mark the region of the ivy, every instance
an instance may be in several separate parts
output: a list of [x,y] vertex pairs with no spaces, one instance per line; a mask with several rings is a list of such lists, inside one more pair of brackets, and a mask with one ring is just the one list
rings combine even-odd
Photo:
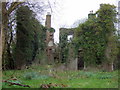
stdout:
[[44,50],[46,46],[45,40],[46,38],[46,28],[42,25],[40,23],[35,17],[33,14],[33,11],[27,6],[22,6],[18,8],[16,14],[17,27],[15,28],[17,28],[16,37],[16,44],[14,52],[15,52],[14,56],[16,65],[16,68],[19,69],[23,66],[25,65],[29,65],[35,60],[38,53],[42,53]]
[[[104,61],[112,61],[114,60],[117,54],[116,42],[114,41],[116,40],[113,36],[113,35],[116,36],[114,33],[115,29],[114,24],[116,21],[115,15],[116,16],[115,6],[107,4],[101,4],[100,9],[94,14],[92,14],[96,16],[91,18],[92,17],[88,16],[90,17],[86,22],[81,24],[77,27],[75,31],[75,36],[74,41],[76,48],[75,46],[76,54],[77,54],[79,48],[82,48],[83,50],[83,55],[82,55],[84,60],[86,63],[87,64],[100,64]],[[110,60],[106,57],[105,53],[107,53],[106,51],[107,47],[110,50],[112,50],[112,52],[110,52],[109,57]],[[107,44],[111,44],[110,46]],[[109,42],[114,42],[112,43]],[[96,15],[97,13],[97,17]]]
[[51,32],[55,32],[55,29],[53,28],[48,28],[50,29],[46,29]]

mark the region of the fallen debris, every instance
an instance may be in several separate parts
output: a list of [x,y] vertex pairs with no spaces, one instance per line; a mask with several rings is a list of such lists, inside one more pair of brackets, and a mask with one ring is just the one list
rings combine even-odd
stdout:
[[29,87],[30,89],[30,86],[29,85],[25,85],[17,83],[14,83],[6,80],[2,80],[2,82],[5,82],[10,84],[11,85],[16,85],[25,87]]
[[67,85],[61,84],[56,84],[51,83],[47,84],[43,84],[39,87],[42,88],[52,88],[59,87],[63,87],[61,88],[67,87]]

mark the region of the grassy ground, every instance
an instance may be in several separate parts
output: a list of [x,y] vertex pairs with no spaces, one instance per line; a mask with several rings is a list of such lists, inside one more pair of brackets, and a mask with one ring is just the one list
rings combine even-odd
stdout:
[[[110,72],[86,71],[66,71],[62,72],[58,71],[52,71],[50,66],[34,66],[29,69],[21,70],[11,70],[3,71],[3,80],[6,80],[15,83],[17,83],[31,86],[31,88],[41,88],[39,87],[43,84],[49,84],[49,83],[53,84],[55,88],[118,88],[118,71]],[[14,85],[10,85],[9,83],[3,82],[2,85],[3,88],[23,88],[25,87]]]

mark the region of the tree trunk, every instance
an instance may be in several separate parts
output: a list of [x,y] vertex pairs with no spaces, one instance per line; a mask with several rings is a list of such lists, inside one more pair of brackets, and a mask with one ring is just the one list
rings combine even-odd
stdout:
[[[1,15],[2,13],[1,12],[2,4],[0,0],[0,86],[3,86],[2,85],[2,27],[1,22],[2,24],[1,17],[2,19]],[[0,87],[1,90],[2,87]]]
[[118,50],[117,46],[116,39],[114,36],[114,33],[113,32],[109,32],[111,33],[107,34],[107,36],[106,36],[108,40],[107,41],[107,46],[105,52],[106,61],[105,64],[107,66],[103,66],[107,68],[105,69],[108,71],[113,71],[113,63],[117,58]]
[[[6,44],[7,46],[6,40],[7,42],[7,37],[8,23],[8,16],[6,6],[6,2],[2,2],[2,30],[1,28],[2,34],[1,33],[2,37],[2,57],[3,65],[5,65],[6,51],[6,46],[7,48]],[[2,67],[5,69],[5,66]]]
[[[1,85],[2,75],[2,42],[1,31],[0,32],[0,86],[3,86]],[[1,26],[0,24],[0,28],[1,30]],[[0,87],[0,89],[1,89],[1,88]]]
[[[1,6],[2,4],[2,25],[1,32],[2,42],[1,40],[2,44],[1,47],[2,45],[2,59],[3,65],[3,69],[5,69],[5,66],[7,58],[7,53],[11,54],[9,52],[11,51],[7,52],[7,50],[8,46],[7,48],[8,34],[8,18],[12,11],[14,11],[18,6],[19,5],[25,2],[15,2],[11,3],[11,5],[8,9],[7,11],[7,7],[6,9],[7,5],[8,2],[2,2]],[[9,49],[8,48],[8,50],[9,50]]]
[[6,54],[7,52],[6,58],[7,56],[7,60],[6,69],[14,69],[15,68],[14,65],[14,61],[12,55],[10,51],[12,51],[10,49],[10,45],[12,44],[7,44],[7,50]]

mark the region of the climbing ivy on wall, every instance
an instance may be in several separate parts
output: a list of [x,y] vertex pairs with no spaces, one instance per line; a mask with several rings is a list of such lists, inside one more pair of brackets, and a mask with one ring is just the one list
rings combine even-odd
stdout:
[[74,34],[74,30],[76,29],[71,28],[67,29],[69,28],[60,28],[63,30],[60,30],[60,43],[59,41],[60,53],[61,61],[64,63],[69,63],[70,61],[75,59],[75,54],[74,51],[75,53],[74,49],[74,45],[73,40],[72,40],[68,42],[68,35],[70,35]]
[[[116,40],[115,36],[116,37],[115,33],[114,33],[116,29],[115,28],[114,24],[116,21],[116,15],[115,6],[107,4],[102,4],[101,3],[100,8],[96,13],[90,15],[93,15],[93,17],[89,17],[87,21],[86,22],[81,24],[76,28],[75,32],[75,36],[74,40],[76,53],[77,54],[79,48],[80,50],[80,47],[83,51],[82,55],[84,60],[86,63],[87,64],[91,64],[97,65],[95,64],[100,64],[104,61],[109,61],[107,55],[105,54],[108,53],[109,58],[112,58],[112,60],[109,60],[110,61],[114,61],[117,54]],[[112,50],[112,52],[107,52],[109,51],[105,52],[107,51],[105,50]],[[111,42],[113,43],[110,43]]]
[[79,26],[76,30],[76,36],[74,40],[74,41],[77,46],[77,47],[74,48],[78,48],[75,50],[79,50],[78,49],[81,48],[83,49],[83,57],[85,61],[86,62],[90,64],[90,63],[92,64],[101,63],[101,59],[102,60],[104,59],[104,55],[103,53],[105,49],[105,41],[102,35],[101,30],[102,28],[97,25],[93,20],[90,19],[84,23],[80,25]]
[[68,55],[68,48],[67,35],[68,37],[67,32],[62,32],[60,36],[60,45],[59,43],[60,49],[60,58],[62,63],[65,63],[67,59]]

